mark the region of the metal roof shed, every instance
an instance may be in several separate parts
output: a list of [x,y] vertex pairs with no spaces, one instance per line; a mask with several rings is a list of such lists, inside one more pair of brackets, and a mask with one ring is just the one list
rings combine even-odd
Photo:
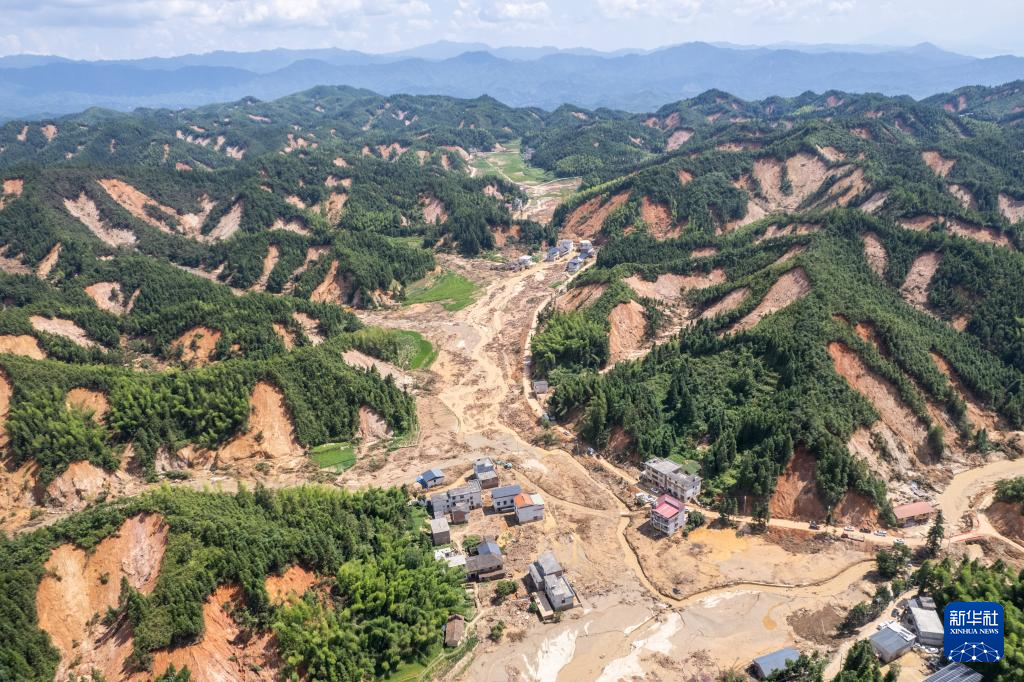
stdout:
[[916,639],[915,635],[905,628],[893,622],[869,638],[872,647],[883,663],[889,663],[911,650]]
[[793,648],[785,648],[754,659],[753,664],[757,676],[761,679],[765,679],[773,673],[780,670],[784,670],[790,661],[796,661],[800,655],[799,651]]
[[923,682],[981,682],[983,675],[958,662],[953,662],[923,680]]

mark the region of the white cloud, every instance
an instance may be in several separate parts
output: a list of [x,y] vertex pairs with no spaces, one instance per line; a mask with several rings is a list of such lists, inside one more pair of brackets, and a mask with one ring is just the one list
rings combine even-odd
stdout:
[[453,13],[453,24],[457,27],[467,27],[480,28],[497,25],[504,25],[510,27],[541,24],[549,19],[551,14],[550,8],[545,0],[459,0],[458,6]]
[[705,9],[706,3],[702,0],[598,0],[598,7],[603,15],[610,18],[625,18],[641,16],[657,18],[661,20],[676,21],[689,19],[695,16]]

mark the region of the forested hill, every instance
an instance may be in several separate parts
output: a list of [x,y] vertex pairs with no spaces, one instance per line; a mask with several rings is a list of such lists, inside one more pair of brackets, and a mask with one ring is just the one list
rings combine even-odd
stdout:
[[1024,286],[1024,140],[1016,123],[1016,85],[986,91],[962,91],[927,102],[833,93],[749,104],[720,92],[662,109],[646,121],[663,130],[683,131],[675,152],[639,163],[627,174],[603,170],[554,214],[559,233],[602,243],[597,261],[549,308],[533,341],[533,366],[556,386],[548,411],[572,423],[591,443],[635,457],[670,456],[704,473],[706,502],[810,520],[831,514],[850,523],[884,522],[889,505],[918,498],[947,478],[952,468],[977,462],[995,447],[1016,453],[1023,418]]

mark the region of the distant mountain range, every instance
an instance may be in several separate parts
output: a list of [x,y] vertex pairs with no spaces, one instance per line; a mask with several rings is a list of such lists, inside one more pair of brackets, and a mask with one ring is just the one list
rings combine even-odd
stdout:
[[715,88],[749,99],[837,90],[923,97],[968,85],[993,85],[1024,78],[1024,58],[1013,56],[980,58],[948,52],[927,43],[912,47],[809,45],[762,47],[699,43],[689,43],[652,50],[625,50],[607,53],[582,48],[526,47],[491,48],[482,44],[441,42],[399,52],[378,55],[343,49],[269,50],[254,52],[221,52],[165,58],[88,62],[49,56],[21,55],[0,58],[0,120],[33,119],[70,113],[96,106],[127,111],[138,107],[183,108],[251,96],[268,100],[319,85],[346,85],[371,89],[382,94],[439,94],[470,98],[486,94],[514,106],[538,106],[551,110],[568,101],[591,109],[605,107],[641,112]]

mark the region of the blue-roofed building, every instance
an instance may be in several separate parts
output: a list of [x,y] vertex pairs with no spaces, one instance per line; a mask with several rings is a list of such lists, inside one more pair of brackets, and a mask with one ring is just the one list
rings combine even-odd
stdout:
[[794,662],[800,657],[800,652],[793,648],[785,648],[754,659],[753,664],[754,672],[759,679],[765,679],[776,671],[784,670],[789,662]]
[[982,674],[971,669],[962,663],[954,662],[946,666],[937,672],[926,678],[922,682],[981,682],[983,678]]
[[443,484],[445,480],[445,476],[442,470],[437,468],[432,468],[422,473],[416,480],[424,489],[429,489]]

